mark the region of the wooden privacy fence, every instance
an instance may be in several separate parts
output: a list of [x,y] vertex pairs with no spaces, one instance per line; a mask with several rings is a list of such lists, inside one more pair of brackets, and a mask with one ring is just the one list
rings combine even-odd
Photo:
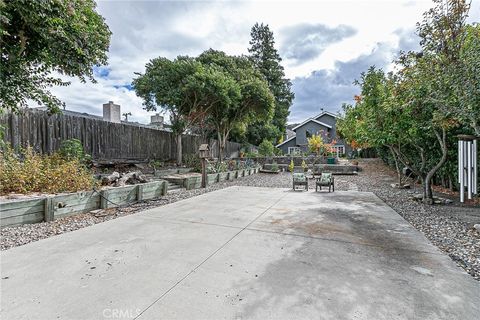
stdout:
[[[20,114],[16,114],[8,112],[0,115],[0,126],[4,127],[4,141],[16,148],[30,146],[37,152],[50,154],[59,149],[62,141],[73,138],[78,139],[82,142],[86,153],[90,154],[94,160],[137,160],[158,159],[165,160],[176,159],[176,137],[170,132],[133,124],[115,123],[93,118],[62,114],[49,115],[46,111],[31,109],[25,109]],[[199,135],[182,135],[182,151],[183,155],[196,153],[201,143],[205,143]],[[240,148],[240,144],[228,141],[224,152],[226,156],[236,156]],[[218,157],[217,140],[211,139],[209,142],[213,157]]]

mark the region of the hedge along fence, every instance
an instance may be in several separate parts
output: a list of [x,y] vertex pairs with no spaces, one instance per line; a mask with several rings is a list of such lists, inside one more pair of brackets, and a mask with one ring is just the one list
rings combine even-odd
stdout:
[[139,201],[157,198],[167,193],[168,184],[167,181],[162,180],[147,183],[107,189],[99,191],[87,191],[70,194],[59,195],[33,199],[0,203],[0,226],[3,227],[31,223],[36,223],[44,221],[52,221],[59,218],[80,213],[88,212],[97,209],[106,209]]
[[[238,170],[216,173],[207,174],[207,185],[211,185],[215,183],[229,180],[233,180],[242,177],[257,173],[259,172],[260,167],[254,167],[256,168]],[[199,176],[194,176],[182,178],[178,178],[176,182],[179,183],[178,179],[179,180],[184,180],[181,182],[182,186],[188,190],[199,188],[201,187],[201,175],[197,175]]]
[[[176,137],[170,132],[139,125],[124,123],[114,123],[85,116],[80,116],[61,114],[50,115],[45,111],[34,109],[25,109],[19,114],[8,112],[0,115],[0,126],[5,127],[4,141],[11,144],[14,148],[30,146],[39,153],[50,154],[58,150],[63,140],[76,138],[81,141],[86,153],[92,156],[93,160],[145,160],[156,159],[167,160],[176,159]],[[200,144],[209,142],[213,158],[218,156],[218,147],[217,140],[213,139],[206,141],[197,135],[182,135],[182,155],[196,154]],[[227,142],[224,152],[226,156],[237,156],[241,146],[238,142]]]

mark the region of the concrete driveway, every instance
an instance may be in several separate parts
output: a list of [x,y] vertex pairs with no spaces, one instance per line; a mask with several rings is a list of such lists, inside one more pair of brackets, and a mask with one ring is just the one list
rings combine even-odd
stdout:
[[233,187],[207,194],[1,252],[1,319],[304,319],[480,319],[480,285],[465,273],[383,202],[371,193],[351,192],[320,193],[249,187]]

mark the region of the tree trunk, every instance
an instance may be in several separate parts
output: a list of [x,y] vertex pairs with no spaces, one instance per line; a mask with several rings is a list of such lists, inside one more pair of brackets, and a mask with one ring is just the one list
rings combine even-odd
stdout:
[[390,150],[394,160],[397,173],[398,181],[398,187],[401,188],[402,188],[402,173],[399,167],[399,166],[398,162],[397,157],[392,147],[389,147]]
[[428,172],[424,179],[424,196],[423,201],[428,204],[433,204],[433,194],[431,186],[431,181],[436,172],[441,168],[446,161],[447,157],[447,153],[446,134],[446,130],[442,129],[442,136],[436,131],[434,132],[436,136],[442,150],[442,156],[438,163]]
[[429,204],[433,204],[433,192],[431,186],[431,179],[427,179],[426,177],[422,180],[424,180],[423,187],[423,199],[424,203]]
[[182,163],[182,134],[180,133],[181,134],[177,134],[176,138],[177,152],[177,165],[181,165]]
[[222,139],[221,145],[222,153],[222,159],[223,161],[223,157],[225,156],[225,151],[227,139],[227,135],[225,134]]
[[222,138],[222,136],[219,130],[217,131],[218,143],[218,158],[220,162],[223,160],[222,147],[222,142],[221,144]]

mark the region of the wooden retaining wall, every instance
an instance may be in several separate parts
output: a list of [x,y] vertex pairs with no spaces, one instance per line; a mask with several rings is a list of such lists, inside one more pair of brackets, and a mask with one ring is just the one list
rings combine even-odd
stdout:
[[156,198],[166,194],[168,185],[166,181],[161,180],[142,184],[105,189],[98,192],[94,191],[86,191],[69,194],[59,195],[26,200],[7,202],[0,203],[0,225],[1,227],[46,221],[50,221],[70,215],[87,212],[98,209],[110,208],[134,202]]
[[[163,180],[140,184],[104,189],[100,191],[85,191],[79,192],[18,201],[4,202],[0,203],[0,227],[10,226],[47,221],[52,221],[59,218],[80,213],[85,213],[93,210],[110,208],[140,201],[158,198],[166,194],[168,190],[168,182]],[[208,174],[207,177],[207,184],[210,185],[215,183],[247,176],[259,172],[259,167],[255,168]],[[185,177],[181,183],[185,189],[189,190],[201,187],[201,176]]]
[[[167,160],[176,159],[176,137],[170,132],[133,124],[114,123],[87,117],[62,114],[49,115],[48,112],[34,109],[26,109],[17,114],[6,112],[0,115],[0,126],[4,128],[4,141],[11,144],[14,148],[31,146],[34,150],[41,153],[50,154],[58,150],[63,140],[75,138],[81,141],[87,154],[91,155],[93,159],[117,161],[126,160],[147,160],[154,159]],[[207,143],[199,135],[182,135],[182,151],[184,155],[196,154],[201,143]],[[224,155],[231,156],[237,156],[241,145],[234,142],[227,142]],[[216,140],[210,138],[209,143],[213,158],[218,156],[218,145]]]
[[[260,167],[249,169],[245,169],[230,171],[219,173],[215,173],[207,174],[207,185],[210,185],[219,182],[236,179],[242,177],[257,173],[260,171]],[[201,176],[194,176],[190,177],[187,177],[179,180],[183,180],[182,186],[188,190],[199,188],[201,187]]]

